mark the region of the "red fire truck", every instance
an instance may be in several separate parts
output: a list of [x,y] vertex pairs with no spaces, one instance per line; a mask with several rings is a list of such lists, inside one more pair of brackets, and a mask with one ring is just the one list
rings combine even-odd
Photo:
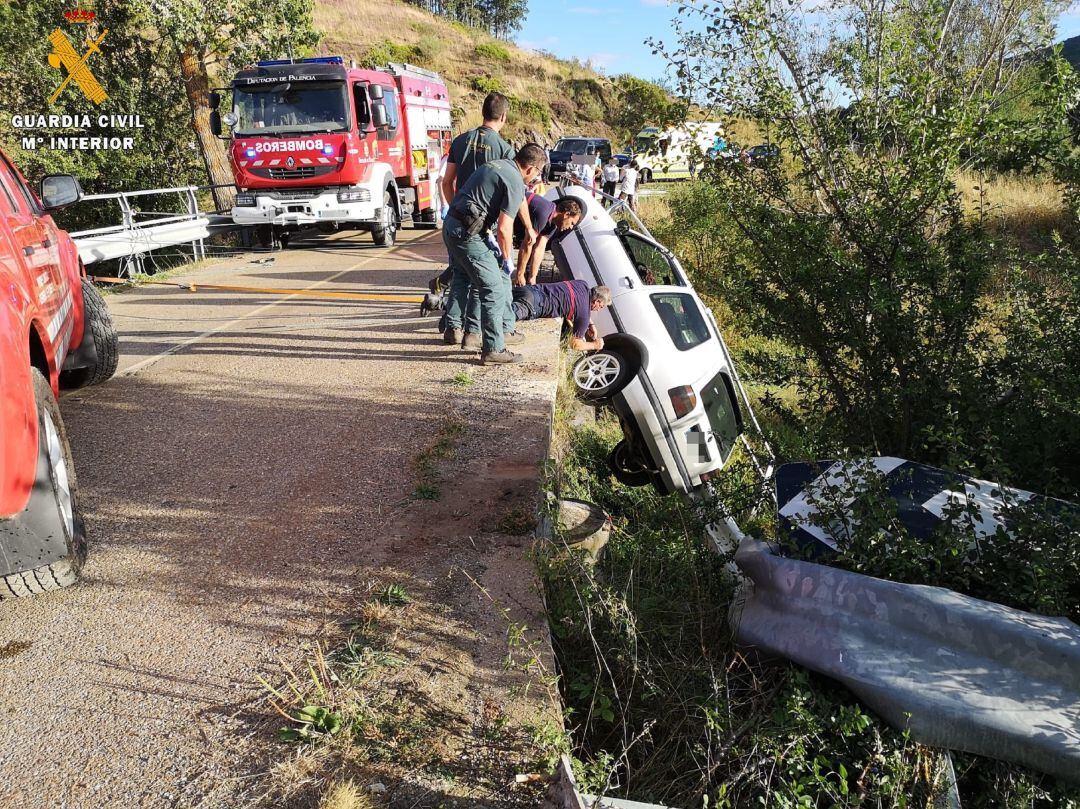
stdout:
[[438,74],[409,65],[392,64],[378,71],[346,66],[341,56],[265,61],[239,72],[231,84],[232,112],[217,116],[218,96],[212,96],[212,126],[220,133],[221,120],[232,127],[230,157],[238,190],[232,217],[237,224],[260,226],[262,238],[274,237],[287,244],[290,232],[315,225],[325,232],[348,228],[370,231],[376,244],[390,247],[402,222],[409,220],[439,226],[441,205],[437,177],[452,134],[448,89]]

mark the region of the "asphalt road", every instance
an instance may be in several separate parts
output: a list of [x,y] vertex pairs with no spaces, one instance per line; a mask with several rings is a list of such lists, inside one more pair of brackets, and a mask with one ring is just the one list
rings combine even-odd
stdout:
[[[465,570],[532,627],[541,623],[523,540],[500,539],[491,528],[502,508],[532,506],[558,367],[556,328],[551,322],[531,325],[525,367],[489,368],[437,339],[434,318],[420,319],[413,304],[306,299],[300,296],[183,290],[167,286],[148,286],[107,297],[122,337],[121,370],[106,385],[65,395],[61,406],[71,438],[92,550],[81,584],[62,592],[0,604],[0,750],[0,807],[243,806],[273,756],[257,676],[270,677],[341,614],[343,599],[372,571],[390,571],[438,600],[461,633],[443,632],[427,648],[467,662],[445,697],[463,715],[493,698],[512,704],[500,619],[492,602],[439,583]],[[420,292],[446,259],[440,237],[431,231],[405,231],[393,251],[379,250],[363,234],[298,242],[269,265],[252,263],[266,254],[247,254],[211,264],[190,277],[200,282],[327,290]],[[417,504],[410,496],[416,483],[412,460],[448,418],[470,425],[456,457],[446,463],[442,500]],[[465,389],[451,380],[464,369],[476,382]]]

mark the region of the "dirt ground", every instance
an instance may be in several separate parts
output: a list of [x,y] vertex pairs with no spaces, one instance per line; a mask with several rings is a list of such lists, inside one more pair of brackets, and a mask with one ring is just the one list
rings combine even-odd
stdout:
[[[546,649],[545,628],[528,553],[527,516],[535,506],[558,370],[558,326],[552,321],[525,324],[527,363],[514,367],[481,367],[477,356],[440,344],[433,318],[420,318],[413,304],[312,299],[295,296],[146,286],[107,298],[122,337],[121,371],[105,386],[66,394],[61,404],[72,442],[92,551],[81,584],[62,592],[0,605],[0,807],[233,807],[260,804],[310,806],[326,786],[324,772],[304,770],[295,750],[274,740],[282,718],[272,713],[260,677],[272,684],[335,637],[375,589],[396,582],[411,599],[399,615],[379,615],[385,638],[401,662],[392,677],[371,686],[373,700],[392,687],[396,710],[425,717],[441,761],[409,769],[386,755],[378,769],[388,790],[377,797],[381,806],[504,806],[522,755],[498,756],[489,731],[494,720],[506,740],[554,714],[550,695],[536,673],[505,665],[508,636],[524,626],[527,648]],[[264,265],[265,254],[245,254],[212,263],[193,276],[198,282],[294,289],[419,292],[445,259],[438,233],[405,230],[396,249],[378,250],[362,235],[299,241]],[[489,757],[480,780],[449,763]],[[430,450],[448,425],[455,425],[451,449],[435,457]],[[280,782],[295,779],[286,799]]]

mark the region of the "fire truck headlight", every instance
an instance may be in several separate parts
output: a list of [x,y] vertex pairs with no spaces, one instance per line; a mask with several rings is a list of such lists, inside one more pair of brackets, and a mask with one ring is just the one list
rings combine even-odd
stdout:
[[241,193],[236,195],[234,205],[237,207],[254,207],[256,204],[256,198],[254,194],[247,194]]
[[255,148],[248,147],[245,151],[245,156],[250,159],[251,158],[255,158],[257,154]]
[[330,145],[325,145],[322,149],[323,154],[328,156],[334,154],[334,147]]
[[363,188],[344,188],[337,191],[337,198],[339,202],[371,202],[371,193],[369,189]]

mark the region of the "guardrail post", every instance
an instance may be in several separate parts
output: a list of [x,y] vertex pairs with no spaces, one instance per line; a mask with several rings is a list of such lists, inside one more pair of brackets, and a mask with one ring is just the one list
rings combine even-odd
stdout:
[[[197,198],[194,187],[190,186],[183,190],[189,214],[193,220],[198,218],[200,212]],[[203,239],[197,239],[191,243],[193,254],[193,259],[197,261],[205,258],[205,243]]]

